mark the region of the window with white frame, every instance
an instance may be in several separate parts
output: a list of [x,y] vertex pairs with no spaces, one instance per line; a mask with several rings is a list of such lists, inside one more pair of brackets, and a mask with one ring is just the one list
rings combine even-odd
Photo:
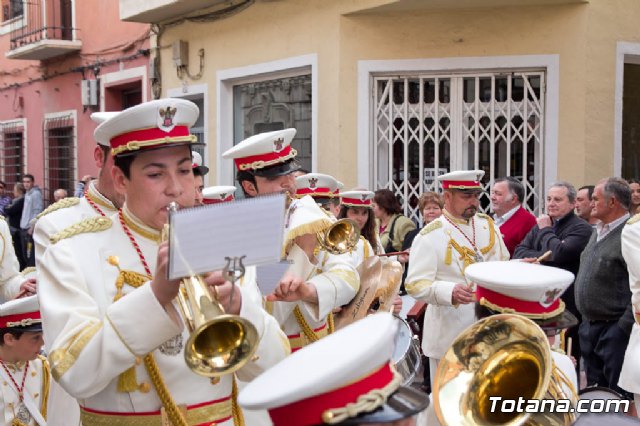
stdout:
[[43,124],[44,156],[45,175],[44,190],[44,195],[45,205],[53,201],[53,192],[57,189],[66,189],[68,194],[73,194],[76,180],[76,138],[75,117],[71,114],[50,118],[46,118]]
[[489,211],[489,188],[494,179],[506,176],[516,176],[525,186],[525,207],[538,214],[543,207],[544,88],[545,84],[545,72],[540,70],[515,70],[511,72],[502,71],[452,74],[422,74],[400,73],[373,76],[374,104],[372,124],[373,146],[373,171],[375,189],[389,188],[401,199],[405,215],[422,224],[422,218],[418,209],[418,198],[422,192],[440,190],[435,177],[452,170],[479,169],[486,171],[483,181],[485,191],[481,198],[482,211]]
[[291,145],[298,153],[296,158],[304,169],[312,170],[312,89],[311,72],[304,72],[300,74],[283,76],[265,80],[241,83],[233,86],[234,124],[234,144],[258,133],[283,129],[292,127],[297,129],[296,135]]
[[0,161],[2,173],[2,179],[6,184],[6,189],[11,190],[16,182],[20,182],[21,177],[24,172],[25,132],[24,122],[20,120],[0,123]]

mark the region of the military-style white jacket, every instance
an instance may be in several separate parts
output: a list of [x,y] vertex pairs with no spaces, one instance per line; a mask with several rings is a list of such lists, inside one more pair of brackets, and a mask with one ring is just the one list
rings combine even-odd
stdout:
[[[103,215],[109,217],[118,211],[111,201],[101,194],[95,187],[96,181],[94,180],[88,184],[86,196],[81,198],[70,197],[53,204],[45,210],[37,220],[33,236],[35,247],[36,270],[45,251],[51,244],[50,238],[69,227],[78,223],[82,220]],[[76,400],[69,395],[54,381],[51,387],[49,402],[49,409],[48,426],[67,426],[80,424],[80,413]],[[48,353],[55,336],[50,336],[44,333],[45,349]]]
[[[336,255],[321,251],[316,256],[316,263],[311,263],[307,254],[294,243],[292,235],[296,236],[317,232],[316,226],[323,226],[332,221],[310,196],[306,196],[293,202],[289,208],[285,225],[285,249],[287,249],[287,259],[293,261],[290,273],[304,279],[315,286],[318,297],[318,304],[312,304],[301,301],[295,302],[274,302],[268,307],[289,339],[291,348],[294,351],[310,343],[300,324],[304,324],[319,337],[326,337],[328,330],[327,317],[334,308],[347,304],[357,293],[359,286],[359,278],[350,253]],[[302,317],[296,319],[296,307]]]
[[[22,362],[15,364],[5,364],[11,375],[20,387],[22,381],[23,375],[26,374],[25,382],[23,390],[26,400],[27,396],[34,402],[34,407],[38,410],[42,417],[46,417],[46,405],[50,382],[50,374],[47,362],[45,358],[39,356],[36,360],[29,361],[28,370],[25,372],[26,363]],[[0,386],[0,411],[1,415],[0,424],[7,425],[12,425],[12,421],[16,418],[24,423],[26,406],[20,403],[19,395],[18,391],[11,381],[2,377],[2,386]],[[30,419],[26,424],[30,426],[38,426],[33,415],[29,414],[26,418]],[[3,370],[3,377],[6,374]]]
[[[97,218],[94,232],[84,232],[59,241],[44,252],[39,267],[41,312],[46,335],[54,337],[49,356],[54,379],[80,401],[83,425],[92,426],[109,414],[157,412],[162,405],[143,362],[144,355],[152,353],[166,387],[177,405],[186,405],[189,409],[188,416],[197,412],[200,420],[213,421],[222,426],[232,425],[230,399],[232,388],[232,375],[225,376],[217,383],[191,372],[185,364],[183,352],[189,330],[182,324],[176,324],[153,295],[149,280],[142,278],[146,273],[138,254],[115,214],[111,219]],[[240,289],[243,296],[241,314],[256,326],[260,340],[255,358],[236,373],[239,379],[248,381],[286,356],[288,352],[285,339],[276,322],[254,299],[251,288],[245,284]],[[151,271],[155,271],[159,232],[145,226],[124,207],[126,221]],[[139,288],[129,283],[139,277]],[[103,231],[95,231],[101,227],[109,228]]]
[[623,229],[621,239],[621,247],[623,256],[627,265],[629,275],[630,287],[632,294],[632,304],[635,320],[632,330],[630,340],[626,349],[624,361],[619,380],[618,385],[627,391],[636,394],[640,394],[640,280],[640,214],[635,214],[627,223]]
[[[454,219],[445,210],[442,216],[429,224],[417,235],[411,247],[408,273],[405,282],[406,291],[416,299],[425,301],[428,305],[424,321],[422,347],[424,355],[440,360],[457,335],[474,322],[474,303],[456,306],[452,306],[452,294],[455,284],[459,283],[473,285],[466,282],[463,271],[468,265],[477,261],[476,256],[486,261],[509,260],[509,253],[504,244],[498,228],[489,216],[482,214],[477,214],[469,221]],[[476,251],[469,240],[474,241],[474,232]]]
[[35,227],[33,236],[35,248],[36,265],[50,242],[50,237],[70,226],[74,225],[84,219],[102,215],[109,217],[116,213],[117,210],[113,203],[98,191],[95,186],[96,181],[94,180],[88,184],[86,197],[77,198],[73,197],[66,198],[53,204],[40,214]]

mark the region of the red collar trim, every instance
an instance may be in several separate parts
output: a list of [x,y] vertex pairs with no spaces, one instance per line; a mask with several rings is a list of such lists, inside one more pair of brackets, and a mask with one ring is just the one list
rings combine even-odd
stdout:
[[23,320],[31,320],[35,322],[41,322],[41,315],[39,311],[34,312],[30,312],[18,314],[9,315],[0,317],[0,328],[7,328],[9,323],[13,323],[20,322]]
[[[291,146],[289,145],[278,152],[271,152],[263,154],[245,157],[233,159],[235,164],[238,170],[241,170],[241,166],[246,165],[250,165],[256,162],[262,161],[269,162],[277,160],[281,158],[286,157],[291,153]],[[264,167],[250,167],[253,169],[259,169]]]
[[366,394],[375,389],[382,389],[392,381],[394,376],[389,364],[386,364],[377,370],[355,382],[340,388],[318,395],[313,396],[284,406],[274,408],[269,410],[269,414],[273,422],[274,426],[284,426],[288,425],[305,426],[310,426],[323,424],[322,414],[327,410],[346,406],[347,404],[355,402],[362,395]]
[[552,312],[558,309],[560,302],[559,298],[546,308],[538,302],[525,301],[501,294],[477,285],[476,292],[476,296],[479,301],[482,297],[483,298],[492,304],[505,309],[512,309],[517,313],[525,315],[528,314],[543,314]]
[[189,127],[184,125],[177,125],[168,132],[156,127],[128,132],[114,137],[110,139],[110,145],[113,150],[128,143],[134,141],[140,142],[161,139],[181,137],[186,137],[190,136]]

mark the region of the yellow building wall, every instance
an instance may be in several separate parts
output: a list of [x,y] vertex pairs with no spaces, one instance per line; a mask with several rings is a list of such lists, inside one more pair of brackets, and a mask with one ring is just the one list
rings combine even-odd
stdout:
[[519,55],[559,55],[558,177],[580,185],[593,182],[613,173],[614,98],[616,43],[620,41],[640,41],[637,19],[640,15],[640,0],[592,0],[587,3],[470,9],[423,9],[380,13],[368,12],[369,5],[391,3],[387,0],[283,0],[257,2],[242,12],[222,20],[206,23],[186,23],[165,29],[160,38],[163,94],[169,89],[181,86],[171,60],[171,43],[178,39],[188,40],[193,70],[198,49],[206,50],[204,77],[193,84],[208,84],[209,165],[216,167],[216,71],[315,53],[318,58],[318,132],[317,171],[332,174],[344,182],[347,188],[356,185],[358,91],[358,61],[431,58]]

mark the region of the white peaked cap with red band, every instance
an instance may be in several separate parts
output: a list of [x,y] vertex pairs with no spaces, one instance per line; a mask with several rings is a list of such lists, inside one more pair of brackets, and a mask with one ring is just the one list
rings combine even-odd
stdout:
[[11,300],[0,305],[0,328],[27,327],[41,324],[41,317],[39,308],[38,295],[34,295],[32,296]]
[[327,174],[315,173],[309,173],[295,178],[296,192],[297,196],[311,195],[313,197],[318,197],[333,198],[335,195],[339,188],[339,182],[333,177]]
[[233,201],[235,198],[234,193],[235,195],[236,187],[234,186],[213,186],[204,188],[202,192],[203,200],[203,204],[216,204],[220,203]]
[[564,311],[564,304],[560,298],[574,280],[574,275],[566,270],[554,267],[517,261],[493,261],[472,264],[465,269],[465,277],[471,282],[475,282],[477,286],[476,293],[477,300],[483,305],[494,311],[508,313],[517,313],[535,319],[551,318],[560,314]]
[[97,127],[94,133],[94,138],[98,141],[109,141],[114,156],[135,153],[148,149],[154,149],[166,146],[195,143],[198,139],[190,133],[190,129],[198,118],[199,110],[195,103],[187,100],[172,98],[164,98],[140,104],[120,112]]
[[[377,313],[358,321],[294,353],[250,382],[239,394],[238,402],[243,408],[250,409],[268,410],[274,426],[294,425],[299,426],[323,424],[329,411],[343,408],[355,402],[359,397],[392,385],[394,375],[390,366],[398,322],[390,313]],[[384,405],[384,399],[379,405]]]
[[[111,111],[109,112],[95,112],[90,115],[90,117],[95,123],[100,124],[114,117],[120,113],[120,111]],[[110,147],[109,140],[96,140],[98,144],[103,146]]]
[[297,154],[296,150],[291,147],[291,143],[296,133],[296,129],[291,128],[269,132],[262,133],[249,137],[223,153],[223,158],[234,160],[237,170],[244,171],[258,170],[267,167],[283,163],[295,157]]
[[371,191],[355,190],[353,191],[345,191],[340,194],[341,200],[341,204],[350,207],[363,207],[372,208],[372,202],[375,194]]
[[441,183],[443,189],[457,189],[461,190],[478,189],[482,189],[481,180],[485,173],[483,170],[470,170],[468,171],[454,171],[441,175],[437,178]]

